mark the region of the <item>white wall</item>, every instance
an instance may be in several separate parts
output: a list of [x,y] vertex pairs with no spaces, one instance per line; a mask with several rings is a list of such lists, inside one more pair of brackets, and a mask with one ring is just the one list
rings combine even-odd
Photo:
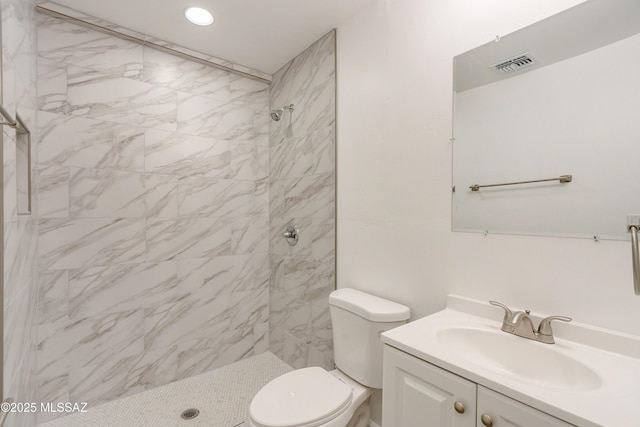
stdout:
[[415,319],[443,308],[448,292],[486,300],[494,299],[516,307],[526,307],[535,312],[569,315],[579,322],[640,334],[640,298],[633,295],[630,247],[629,242],[562,238],[454,233],[450,230],[452,161],[450,144],[452,105],[452,57],[481,44],[577,4],[580,0],[482,0],[380,0],[338,29],[338,103],[337,188],[338,196],[337,287],[350,286],[399,301],[411,307]]

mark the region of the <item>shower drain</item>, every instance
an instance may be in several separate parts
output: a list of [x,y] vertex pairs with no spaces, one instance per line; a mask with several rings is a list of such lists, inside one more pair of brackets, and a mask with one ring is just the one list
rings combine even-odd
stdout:
[[186,420],[190,420],[197,417],[199,415],[200,411],[197,409],[193,408],[189,408],[189,409],[184,410],[181,415],[181,418]]

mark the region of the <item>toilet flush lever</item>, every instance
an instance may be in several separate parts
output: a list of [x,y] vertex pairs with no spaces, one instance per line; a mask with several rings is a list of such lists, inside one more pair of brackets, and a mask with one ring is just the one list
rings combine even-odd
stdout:
[[283,234],[283,236],[287,241],[287,243],[291,246],[292,246],[296,245],[299,239],[299,231],[296,225],[294,224],[289,224]]

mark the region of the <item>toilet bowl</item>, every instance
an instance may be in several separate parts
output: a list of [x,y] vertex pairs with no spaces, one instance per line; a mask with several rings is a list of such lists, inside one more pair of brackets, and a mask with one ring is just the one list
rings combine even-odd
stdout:
[[382,343],[379,337],[380,333],[405,323],[409,316],[409,307],[399,304],[349,288],[344,288],[332,292],[329,299],[334,345],[335,370],[330,371],[317,367],[312,367],[295,370],[280,376],[267,384],[255,395],[250,405],[245,425],[249,427],[367,427],[369,420],[369,400],[374,388],[382,388]]
[[[268,384],[256,394],[250,405],[249,414],[245,423],[247,427],[350,427],[366,427],[369,419],[368,400],[373,390],[354,381],[337,369],[329,372],[319,367],[311,367],[296,370],[280,376]],[[355,423],[349,424],[353,418]]]

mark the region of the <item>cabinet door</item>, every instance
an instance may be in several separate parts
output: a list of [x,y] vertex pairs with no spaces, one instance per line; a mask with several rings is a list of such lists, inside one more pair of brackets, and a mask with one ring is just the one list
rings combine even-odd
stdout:
[[382,427],[475,427],[476,409],[476,384],[456,375],[407,354],[385,344],[384,358]]
[[[482,386],[478,386],[477,417],[476,427],[485,427],[489,426],[496,427],[571,427],[574,426],[541,411],[486,388]],[[484,414],[485,420],[481,420]]]

